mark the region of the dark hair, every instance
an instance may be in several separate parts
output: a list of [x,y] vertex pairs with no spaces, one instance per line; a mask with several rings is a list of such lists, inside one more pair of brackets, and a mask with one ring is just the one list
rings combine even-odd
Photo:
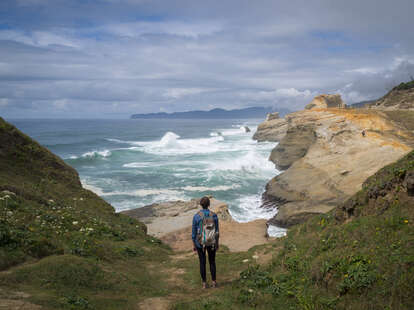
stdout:
[[202,209],[207,209],[210,205],[210,200],[209,198],[205,196],[206,197],[202,197],[200,201],[200,205],[204,208]]

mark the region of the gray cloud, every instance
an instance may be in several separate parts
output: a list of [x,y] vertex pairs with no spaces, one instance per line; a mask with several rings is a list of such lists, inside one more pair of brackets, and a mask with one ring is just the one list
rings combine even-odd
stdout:
[[2,1],[0,5],[0,74],[0,115],[11,117],[125,117],[133,113],[206,109],[217,107],[234,108],[252,106],[275,106],[299,109],[317,94],[327,92],[340,92],[348,103],[380,97],[395,84],[408,80],[414,73],[414,38],[411,29],[411,13],[414,9],[414,2],[401,0],[396,2],[382,1],[314,1],[307,3],[295,0],[283,3],[276,1],[170,1],[124,0],[74,1],[69,6],[66,1],[21,0],[17,1]]

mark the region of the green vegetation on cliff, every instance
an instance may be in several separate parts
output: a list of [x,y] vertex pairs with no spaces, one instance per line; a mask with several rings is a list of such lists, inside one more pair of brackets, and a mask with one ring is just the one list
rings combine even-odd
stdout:
[[239,279],[230,287],[223,290],[206,300],[178,304],[175,309],[248,309],[252,308],[265,309],[414,309],[414,151],[399,161],[383,168],[363,184],[363,189],[342,205],[328,214],[313,217],[303,224],[292,227],[287,236],[274,243],[275,250],[272,261],[268,266],[252,265],[241,273]]
[[145,225],[136,220],[120,214],[116,214],[110,205],[93,193],[82,188],[77,172],[66,164],[59,158],[0,118],[0,300],[9,300],[12,305],[15,292],[23,291],[30,294],[30,301],[47,309],[123,309],[134,308],[139,301],[148,296],[161,296],[166,293],[158,271],[148,268],[149,263],[156,264],[166,260],[170,251],[157,240],[147,235]]
[[400,83],[399,85],[394,87],[393,90],[406,90],[414,88],[414,80],[412,80],[412,81],[404,83],[405,82]]

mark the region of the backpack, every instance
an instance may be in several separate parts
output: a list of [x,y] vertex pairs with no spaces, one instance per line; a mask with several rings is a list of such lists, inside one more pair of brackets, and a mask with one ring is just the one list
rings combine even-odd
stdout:
[[198,213],[201,218],[201,227],[199,227],[198,232],[198,240],[199,244],[203,246],[203,248],[207,246],[215,246],[216,244],[216,228],[214,218],[213,220],[214,213],[210,211],[208,215],[205,215],[203,211],[199,211]]

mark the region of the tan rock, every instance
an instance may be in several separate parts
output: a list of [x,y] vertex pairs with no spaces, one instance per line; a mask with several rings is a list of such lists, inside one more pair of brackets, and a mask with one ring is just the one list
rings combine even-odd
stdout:
[[270,121],[275,119],[279,119],[280,118],[279,113],[280,112],[274,112],[272,113],[268,113],[266,117],[266,121]]
[[304,108],[306,109],[323,108],[321,109],[332,108],[345,108],[346,106],[341,97],[339,94],[323,94],[318,96],[317,96]]
[[281,141],[285,135],[288,128],[288,124],[286,120],[282,118],[277,118],[273,119],[267,120],[259,125],[256,132],[252,138],[260,142],[264,141],[275,142]]
[[[291,113],[285,117],[289,123],[289,132],[293,135],[286,135],[286,139],[295,140],[295,135],[301,140],[302,131],[290,129],[299,127],[313,126],[316,139],[308,148],[305,155],[301,157],[296,154],[297,149],[286,147],[279,150],[279,156],[288,159],[293,156],[295,159],[288,169],[271,180],[267,185],[264,197],[266,205],[272,204],[279,208],[279,212],[271,222],[280,226],[289,226],[303,221],[313,214],[327,212],[358,191],[365,179],[384,166],[395,161],[410,151],[414,136],[396,126],[381,113],[368,110],[326,109],[314,109]],[[275,150],[284,145],[283,139]],[[360,133],[365,130],[365,137]]]
[[316,138],[313,125],[300,125],[289,128],[286,134],[280,142],[272,151],[269,160],[273,162],[279,170],[284,170],[288,168],[296,161],[306,155],[307,152],[310,146],[315,142]]

